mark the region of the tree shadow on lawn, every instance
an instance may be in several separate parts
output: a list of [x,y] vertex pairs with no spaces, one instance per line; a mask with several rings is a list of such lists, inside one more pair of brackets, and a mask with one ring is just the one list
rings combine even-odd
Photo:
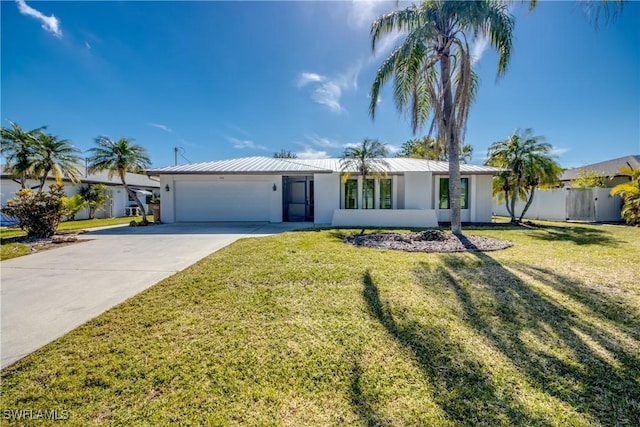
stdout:
[[[467,352],[464,346],[451,336],[449,332],[435,325],[428,327],[408,318],[405,311],[394,312],[390,304],[382,300],[377,286],[367,270],[363,276],[363,296],[370,313],[400,345],[408,350],[412,358],[416,360],[427,381],[434,389],[434,399],[451,421],[464,424],[479,423],[486,425],[534,425],[545,426],[551,424],[533,414],[527,413],[524,408],[517,405],[516,400],[504,395],[496,389],[493,379],[488,375],[474,355]],[[369,417],[373,413],[370,404],[363,402],[362,393],[358,393],[359,399],[354,402],[358,404],[356,411]]]
[[374,398],[368,395],[368,393],[363,389],[362,380],[363,370],[358,360],[355,360],[353,364],[351,372],[350,391],[350,398],[351,404],[358,416],[367,427],[392,425],[392,423],[377,412],[373,404]]
[[[477,252],[472,255],[477,258],[445,255],[443,265],[435,267],[431,264],[422,263],[416,274],[425,288],[433,286],[442,280],[427,280],[431,277],[444,278],[448,287],[453,290],[463,310],[463,321],[486,339],[513,363],[531,386],[570,405],[579,412],[591,415],[604,425],[638,425],[640,421],[640,357],[632,348],[637,348],[640,326],[633,315],[620,315],[616,310],[625,310],[622,301],[609,301],[603,296],[588,291],[583,284],[549,271],[525,266],[514,267],[531,280],[551,289],[555,297],[523,281],[487,254]],[[570,307],[569,303],[582,305],[581,311]]]
[[526,235],[535,239],[547,241],[566,241],[571,242],[577,245],[602,245],[616,247],[621,242],[611,237],[607,230],[593,227],[583,227],[570,225],[566,226],[535,225],[526,227]]

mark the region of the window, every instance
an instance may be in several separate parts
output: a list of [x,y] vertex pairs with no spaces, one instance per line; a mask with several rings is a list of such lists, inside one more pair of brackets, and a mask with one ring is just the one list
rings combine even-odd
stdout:
[[380,179],[380,209],[392,209],[392,179]]
[[344,185],[345,195],[345,204],[344,202],[345,209],[358,209],[357,196],[357,180],[347,180]]
[[363,209],[374,209],[375,205],[374,204],[374,197],[375,179],[366,179],[365,183],[365,187],[363,197]]
[[[439,183],[439,209],[450,209],[449,190],[449,178],[440,178]],[[469,202],[468,201],[468,186],[469,178],[461,178],[461,209],[468,209]]]

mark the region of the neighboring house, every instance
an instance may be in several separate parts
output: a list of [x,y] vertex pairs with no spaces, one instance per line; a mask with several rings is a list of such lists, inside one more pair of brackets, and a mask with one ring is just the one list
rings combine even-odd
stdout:
[[[67,178],[63,179],[67,196],[72,196],[78,193],[80,187],[87,184],[103,184],[108,186],[110,197],[106,204],[105,209],[96,212],[96,218],[122,217],[132,213],[128,208],[136,206],[135,202],[129,198],[128,194],[117,176],[109,178],[107,171],[96,173],[88,174],[85,167],[78,167],[82,173],[81,184],[72,184]],[[153,179],[145,175],[128,173],[126,177],[127,184],[133,189],[137,191],[143,203],[154,194],[159,194],[160,185],[157,179]],[[15,197],[15,192],[20,189],[20,184],[11,179],[8,174],[3,173],[0,175],[1,181],[0,193],[2,206],[5,206],[7,200]],[[76,219],[88,219],[88,209],[83,209],[76,217]],[[39,188],[39,183],[35,180],[28,180],[27,186],[31,188]],[[55,182],[54,177],[49,177],[47,185]]]
[[628,182],[630,177],[619,174],[620,169],[627,166],[634,168],[640,168],[640,155],[631,155],[623,157],[596,163],[587,165],[581,167],[568,169],[562,174],[561,179],[563,186],[569,186],[571,181],[579,177],[586,172],[593,172],[598,176],[608,177],[610,179],[607,183],[607,188],[611,188],[621,183]]
[[[619,170],[623,167],[628,166],[635,168],[640,168],[640,156],[632,155],[566,170],[561,177],[562,188],[544,191],[538,190],[535,195],[533,202],[524,218],[531,219],[554,220],[560,221],[571,220],[593,222],[614,222],[621,221],[622,198],[618,196],[612,197],[610,193],[612,187],[623,182],[628,182],[629,177],[619,174]],[[611,178],[607,182],[607,188],[570,188],[571,180],[581,177],[586,172],[593,172],[597,175]],[[504,202],[499,203],[494,198],[494,214],[508,216]],[[516,211],[521,213],[524,203],[519,201],[516,207]]]
[[[163,222],[260,221],[276,223],[284,221],[304,221],[337,226],[398,226],[431,227],[450,220],[448,192],[448,163],[418,159],[396,158],[385,159],[389,166],[384,177],[367,176],[366,189],[363,192],[363,178],[352,169],[348,180],[344,181],[340,159],[279,159],[263,157],[251,157],[152,169],[147,171],[148,176],[159,177],[161,190],[161,214]],[[497,168],[462,164],[461,168],[463,209],[461,213],[463,222],[491,222],[492,216],[491,196],[493,175],[497,172]]]

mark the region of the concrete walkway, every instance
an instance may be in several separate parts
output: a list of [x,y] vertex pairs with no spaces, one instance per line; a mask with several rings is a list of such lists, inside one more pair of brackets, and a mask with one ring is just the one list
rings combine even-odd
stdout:
[[150,287],[161,280],[189,266],[204,257],[243,237],[258,237],[310,226],[304,223],[264,224],[227,223],[223,224],[169,224],[145,227],[113,227],[89,232],[80,236],[82,242],[5,261],[0,264],[1,328],[0,369],[4,368],[114,306]]

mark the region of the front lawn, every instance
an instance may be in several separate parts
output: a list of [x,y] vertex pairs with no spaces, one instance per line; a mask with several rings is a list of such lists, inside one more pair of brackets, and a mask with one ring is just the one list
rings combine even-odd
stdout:
[[241,240],[122,304],[8,368],[2,374],[1,408],[67,411],[70,425],[169,425],[353,425],[368,426],[523,425],[639,425],[640,416],[640,229],[627,227],[562,225],[542,228],[467,229],[467,233],[513,241],[514,248],[492,253],[438,254],[407,253],[357,248],[341,243],[348,230],[299,231],[265,238]]

